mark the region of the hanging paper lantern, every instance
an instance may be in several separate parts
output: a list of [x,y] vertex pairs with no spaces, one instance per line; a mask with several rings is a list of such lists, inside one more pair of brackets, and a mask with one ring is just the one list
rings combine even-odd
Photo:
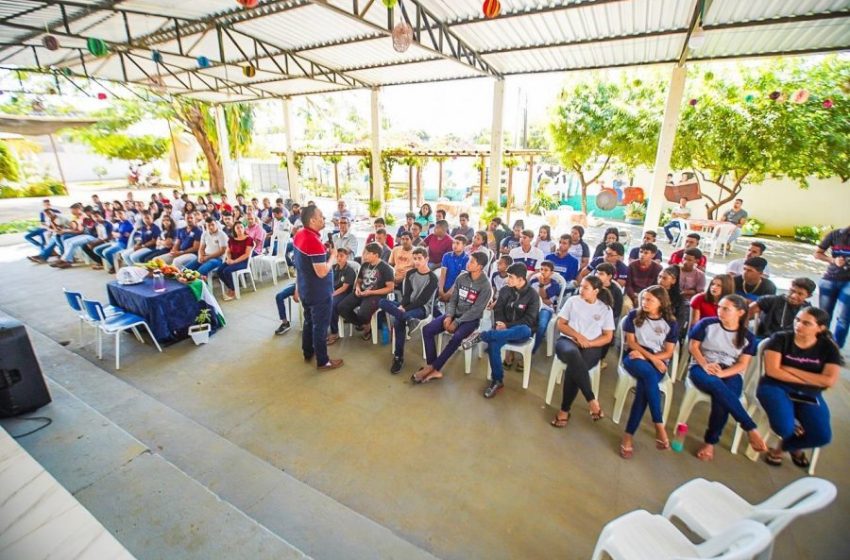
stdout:
[[747,94],[744,98],[745,102],[747,103],[751,103],[754,101],[755,97],[753,94]]
[[704,76],[704,80],[708,82],[713,80],[715,76],[713,72],[709,71],[707,72],[706,72]]
[[397,5],[398,1],[399,0],[382,0],[383,5],[388,9],[392,9]]
[[246,9],[256,8],[258,4],[258,0],[237,0],[237,3],[241,6]]
[[401,21],[395,25],[392,31],[392,41],[394,50],[400,53],[405,52],[410,46],[413,40],[413,31],[411,26],[403,21]]
[[56,51],[59,47],[59,41],[55,36],[51,35],[46,35],[42,41],[44,47],[50,51]]
[[808,91],[803,89],[799,89],[793,93],[792,98],[791,96],[791,101],[796,104],[800,104],[805,103],[808,99],[810,95]]
[[250,78],[255,76],[256,74],[256,69],[253,65],[249,65],[242,67],[242,72],[244,76]]
[[97,99],[99,100],[103,100],[107,99],[107,95],[105,93],[101,92],[100,91],[97,95]]
[[89,38],[87,41],[87,48],[91,54],[97,57],[102,57],[108,54],[108,46],[103,40],[95,38]]
[[47,92],[49,95],[53,95],[57,94],[57,90],[53,87],[49,87],[47,90]]
[[698,101],[696,98],[693,98],[689,100],[689,105],[692,106],[692,107],[697,105]]
[[823,101],[822,105],[825,109],[829,109],[833,107],[834,105],[833,101],[831,99],[827,99]]
[[485,17],[490,19],[498,17],[500,13],[501,9],[501,5],[499,0],[485,0],[482,6],[482,10]]
[[158,63],[156,64],[162,63],[163,59],[161,52],[157,50],[153,50],[152,52],[151,50],[151,58],[153,62]]
[[774,91],[769,94],[769,98],[772,100],[776,101],[780,97],[781,93],[778,91]]
[[71,68],[66,67],[61,69],[61,72],[64,76],[69,77],[72,75],[72,71]]
[[210,60],[205,56],[201,55],[196,58],[196,62],[199,68],[208,68],[212,65],[211,64]]
[[31,106],[33,111],[36,112],[43,112],[44,110],[44,106],[41,100],[36,100],[32,102]]

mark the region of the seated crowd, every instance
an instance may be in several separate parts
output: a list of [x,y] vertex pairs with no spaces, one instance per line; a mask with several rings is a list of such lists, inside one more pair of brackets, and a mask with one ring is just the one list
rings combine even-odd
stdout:
[[[340,200],[325,247],[334,250],[332,313],[326,343],[336,343],[346,322],[362,333],[363,340],[376,337],[372,330],[386,320],[394,340],[390,372],[397,375],[404,368],[405,344],[414,330],[421,330],[426,360],[410,377],[416,385],[441,380],[446,362],[459,349],[467,350],[486,342],[491,375],[483,395],[493,399],[504,386],[505,367],[526,368],[519,352],[503,354],[505,345],[529,345],[533,356],[554,330],[556,358],[566,364],[560,409],[550,423],[559,429],[568,425],[573,400],[582,393],[594,422],[605,417],[590,376],[615,343],[615,332],[622,327],[622,369],[635,380],[635,394],[619,450],[623,459],[634,456],[634,436],[648,407],[655,431],[655,446],[662,451],[671,446],[662,414],[661,381],[670,374],[675,353],[688,349],[690,383],[711,398],[711,411],[698,458],[710,461],[730,414],[747,434],[751,445],[772,465],[781,464],[785,451],[799,467],[809,465],[804,449],[823,446],[830,441],[829,411],[821,393],[837,381],[847,329],[847,302],[841,297],[850,280],[846,259],[850,250],[850,228],[829,234],[815,255],[831,265],[821,285],[829,290],[819,309],[808,302],[818,286],[808,278],[795,278],[788,293],[780,296],[770,278],[765,244],[754,240],[745,258],[729,263],[726,273],[706,277],[707,256],[699,249],[699,234],[688,233],[683,248],[673,252],[665,264],[653,230],[645,232],[640,243],[627,253],[616,228],[608,228],[592,256],[581,225],[554,239],[549,225],[534,232],[518,220],[510,229],[496,216],[482,232],[469,227],[469,215],[459,214],[459,225],[451,227],[444,212],[423,204],[418,214],[409,213],[392,236],[383,218],[377,218],[362,250],[351,230],[353,215]],[[155,258],[206,274],[217,273],[232,294],[230,273],[246,266],[250,255],[270,249],[274,233],[302,228],[300,206],[285,207],[283,199],[246,202],[240,195],[232,206],[223,194],[218,203],[208,196],[194,202],[176,192],[173,203],[156,194],[147,206],[131,199],[102,204],[95,195],[91,205],[74,204],[67,217],[44,201],[41,226],[25,236],[41,251],[30,260],[63,269],[72,266],[77,249],[89,256],[93,268],[114,271],[118,260],[134,265]],[[757,397],[781,442],[770,451],[741,401],[746,374],[762,346],[764,375],[758,382]],[[294,282],[276,295],[280,324],[274,334],[283,335],[291,328],[286,303],[300,299]],[[837,344],[829,330],[833,311],[838,312]]]

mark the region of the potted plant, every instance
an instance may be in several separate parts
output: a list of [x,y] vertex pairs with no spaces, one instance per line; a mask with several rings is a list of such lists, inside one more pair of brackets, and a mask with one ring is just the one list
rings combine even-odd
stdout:
[[765,227],[765,223],[760,220],[756,218],[749,218],[741,228],[741,234],[744,236],[754,236],[758,235],[760,231]]
[[196,345],[200,345],[208,343],[211,330],[211,313],[209,307],[201,310],[195,320],[195,324],[189,327],[188,331],[193,340]]
[[643,203],[634,201],[626,205],[624,213],[626,222],[630,224],[641,224],[645,221],[646,213],[646,205]]

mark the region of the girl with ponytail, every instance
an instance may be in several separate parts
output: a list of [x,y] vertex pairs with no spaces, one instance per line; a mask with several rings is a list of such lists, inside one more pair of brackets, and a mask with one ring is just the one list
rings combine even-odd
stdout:
[[711,396],[711,412],[704,438],[705,444],[697,453],[699,460],[708,461],[713,459],[714,447],[719,440],[730,413],[747,433],[750,443],[754,450],[762,452],[767,450],[766,444],[756,429],[756,425],[739,400],[743,389],[743,375],[756,351],[754,335],[747,329],[748,303],[743,297],[734,294],[723,297],[718,306],[718,317],[704,318],[691,328],[689,348],[692,357],[688,377],[697,389]]
[[800,310],[794,318],[793,331],[782,331],[774,334],[765,342],[764,361],[765,376],[761,379],[757,392],[758,400],[767,414],[771,428],[781,439],[779,446],[769,451],[765,458],[766,462],[773,466],[781,466],[784,452],[788,451],[794,464],[804,469],[809,467],[809,461],[803,449],[823,447],[831,441],[830,415],[828,407],[823,397],[823,391],[833,386],[838,379],[842,359],[840,351],[828,329],[830,318],[828,313],[821,309],[810,307]]
[[557,327],[561,336],[556,344],[556,354],[559,360],[567,365],[564,375],[562,401],[560,410],[551,422],[554,427],[563,428],[568,423],[571,406],[580,390],[588,403],[591,417],[595,421],[605,418],[601,406],[593,392],[589,372],[599,361],[612,338],[615,327],[612,308],[613,298],[600,279],[593,276],[588,276],[582,280],[578,295],[567,300],[558,315]]

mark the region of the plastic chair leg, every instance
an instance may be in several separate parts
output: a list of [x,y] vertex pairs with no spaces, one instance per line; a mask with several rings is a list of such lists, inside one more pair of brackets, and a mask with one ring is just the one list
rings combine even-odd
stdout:
[[662,416],[662,425],[666,426],[666,422],[669,420],[670,410],[672,402],[672,390],[666,390],[661,393],[664,401]]
[[240,279],[237,271],[232,274],[232,281],[234,286],[235,296],[237,300],[241,298],[240,283]]
[[601,374],[601,366],[598,362],[597,365],[590,371],[590,375],[592,387],[592,390],[597,399],[599,398],[599,390]]
[[553,361],[550,371],[545,401],[547,405],[550,405],[553,397],[555,385],[558,382],[566,367],[565,364],[556,357]]
[[531,348],[527,345],[522,354],[524,362],[523,363],[523,389],[528,389],[529,384],[530,380],[531,366]]
[[117,331],[115,334],[115,353],[116,367],[116,371],[120,369],[120,337],[121,331]]
[[619,424],[625,404],[626,398],[632,386],[633,380],[629,375],[619,377],[615,390],[615,403],[612,418],[614,423]]

